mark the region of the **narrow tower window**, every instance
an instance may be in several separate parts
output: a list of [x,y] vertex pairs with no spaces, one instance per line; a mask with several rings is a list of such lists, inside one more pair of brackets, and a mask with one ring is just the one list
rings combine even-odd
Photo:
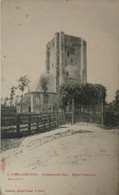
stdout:
[[68,58],[70,54],[68,50],[67,52],[67,56]]
[[67,71],[66,73],[67,77],[69,77],[69,73]]
[[71,62],[72,64],[73,60],[71,57]]

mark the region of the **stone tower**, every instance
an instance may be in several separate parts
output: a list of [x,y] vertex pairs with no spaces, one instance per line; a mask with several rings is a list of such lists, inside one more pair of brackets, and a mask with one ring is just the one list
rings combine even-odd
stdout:
[[56,33],[54,38],[49,42],[48,43],[46,47],[46,72],[51,74],[53,78],[53,83],[52,83],[54,90],[54,92],[57,92],[59,88],[59,87],[62,83],[67,82],[70,80],[78,81],[78,82],[82,83],[86,83],[87,81],[87,46],[86,41],[79,37],[72,36],[64,34],[64,32],[58,32],[60,33]]

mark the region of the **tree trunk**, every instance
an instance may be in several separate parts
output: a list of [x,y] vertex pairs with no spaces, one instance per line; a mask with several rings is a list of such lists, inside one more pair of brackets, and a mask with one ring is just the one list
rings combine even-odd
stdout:
[[23,111],[23,90],[22,92],[22,96],[21,109],[21,114]]
[[74,123],[74,99],[72,99],[72,126]]
[[89,105],[87,105],[87,122],[89,122]]

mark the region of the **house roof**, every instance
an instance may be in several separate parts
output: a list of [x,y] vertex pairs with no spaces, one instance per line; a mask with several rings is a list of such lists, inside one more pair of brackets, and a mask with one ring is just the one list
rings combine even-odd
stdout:
[[43,89],[42,89],[40,80],[41,76],[47,77],[48,81],[48,91],[46,92],[50,92],[54,93],[55,91],[54,92],[54,87],[53,82],[54,84],[54,79],[52,74],[45,73],[43,74],[38,78],[36,80],[31,87],[30,91],[33,92],[43,92]]
[[[43,88],[42,90],[40,79],[42,77],[40,77],[37,79],[36,80],[31,87],[30,92],[30,93],[25,94],[23,98],[23,105],[27,105],[30,104],[31,93],[44,93]],[[47,92],[52,94],[52,93],[54,94],[55,93],[54,86],[54,80],[53,75],[46,73],[42,74],[42,76],[46,77],[48,80],[48,88]],[[16,105],[21,105],[22,101],[21,99],[20,102]]]

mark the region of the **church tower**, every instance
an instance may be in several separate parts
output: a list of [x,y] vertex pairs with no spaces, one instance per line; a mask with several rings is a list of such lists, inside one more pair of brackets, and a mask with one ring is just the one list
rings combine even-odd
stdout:
[[85,40],[79,37],[72,36],[64,34],[64,32],[58,32],[60,33],[56,33],[54,38],[49,42],[48,43],[46,47],[46,72],[52,75],[53,79],[53,83],[52,84],[55,92],[57,93],[58,90],[60,85],[71,80],[73,81],[77,81],[80,83],[86,83],[87,81],[87,45]]

